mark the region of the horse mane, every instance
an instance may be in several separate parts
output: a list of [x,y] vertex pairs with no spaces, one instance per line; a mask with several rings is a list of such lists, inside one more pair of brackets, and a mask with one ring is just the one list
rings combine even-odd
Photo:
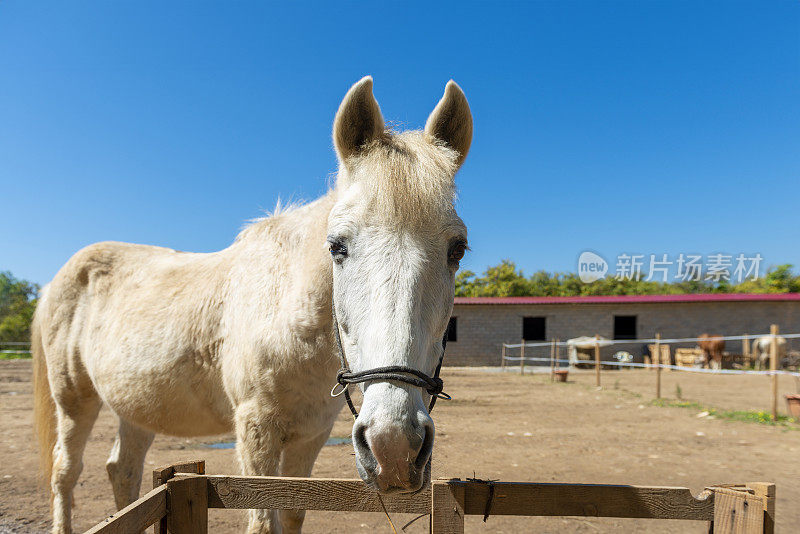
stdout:
[[293,233],[297,231],[296,216],[303,216],[302,211],[328,197],[331,193],[354,184],[359,184],[369,206],[368,216],[384,221],[396,221],[408,226],[434,225],[444,217],[453,214],[456,191],[453,177],[458,167],[458,153],[418,129],[399,133],[387,131],[386,135],[369,143],[356,155],[350,157],[340,169],[335,188],[322,198],[310,203],[295,201],[284,203],[278,199],[275,208],[264,216],[248,221],[236,238],[235,243],[267,231]]
[[436,224],[444,216],[450,216],[454,211],[455,193],[454,175],[458,167],[458,153],[418,129],[399,133],[388,131],[384,135],[364,146],[360,152],[348,158],[339,173],[337,187],[359,184],[369,206],[369,216],[384,220],[396,221],[412,226]]
[[264,216],[247,220],[242,226],[240,231],[235,238],[234,243],[240,242],[265,230],[269,227],[273,227],[282,217],[290,214],[307,205],[305,202],[296,200],[285,202],[278,198],[275,207],[270,211],[265,211]]

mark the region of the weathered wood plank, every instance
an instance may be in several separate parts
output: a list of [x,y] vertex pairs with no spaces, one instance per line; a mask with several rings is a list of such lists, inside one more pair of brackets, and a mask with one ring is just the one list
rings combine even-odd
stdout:
[[[574,516],[620,517],[666,519],[713,520],[714,501],[711,494],[696,499],[687,488],[605,485],[524,483],[494,482],[495,493],[491,509],[491,515]],[[374,491],[358,480],[271,477],[209,476],[209,508],[254,508],[365,511],[381,511],[382,509]],[[384,502],[390,512],[413,513],[425,513],[430,511],[430,489],[414,495],[384,496]],[[469,515],[483,515],[488,497],[488,484],[453,480],[447,483],[464,487],[464,512]]]
[[[208,506],[212,508],[257,509],[289,509],[379,512],[383,510],[376,492],[360,480],[308,478],[224,476],[207,475],[209,493]],[[412,495],[403,494],[382,496],[383,501],[388,512],[422,514],[430,512],[430,490],[428,489]],[[180,474],[175,479],[184,478]]]
[[161,486],[154,489],[141,498],[89,529],[85,534],[128,534],[134,532],[140,532],[167,514],[167,486]]
[[773,534],[775,527],[775,513],[776,491],[776,487],[774,483],[755,482],[745,484],[749,489],[753,490],[754,494],[764,499],[764,519],[763,534]]
[[[737,533],[774,532],[775,484],[756,483],[711,487],[695,498],[687,488],[613,485],[493,482],[490,498],[490,485],[481,481],[452,479],[433,482],[432,488],[413,494],[383,496],[386,511],[401,513],[431,514],[434,534],[462,534],[465,515],[494,515],[610,517],[695,520],[711,521],[713,532]],[[171,465],[154,471],[154,482],[159,484],[153,491],[89,530],[86,534],[111,534],[137,532],[165,517],[170,534],[207,534],[208,508],[319,510],[378,512],[385,510],[378,495],[361,480],[275,477],[259,477],[186,474],[206,471],[203,461]]]
[[208,486],[205,475],[194,475],[177,479],[173,478],[167,482],[168,493],[167,498],[168,513],[167,518],[168,531],[172,534],[206,534],[208,526]]
[[[713,520],[714,501],[711,493],[696,499],[687,488],[610,485],[494,482],[494,496],[491,506],[491,515],[564,516],[614,517],[667,519]],[[479,482],[450,482],[465,486],[465,513],[469,515],[484,515],[489,494],[489,485]]]
[[465,487],[457,484],[451,484],[447,481],[433,481],[431,495],[431,526],[432,534],[464,534],[464,515]]
[[745,491],[723,488],[714,488],[714,517],[713,530],[714,534],[761,534],[764,529],[764,502],[763,498]]
[[[205,460],[194,460],[167,465],[153,470],[153,488],[166,483],[170,479],[177,473],[205,474]],[[154,524],[154,534],[167,534],[167,518],[163,517],[160,521]]]
[[153,470],[153,487],[164,484],[177,473],[200,474],[200,475],[205,474],[205,460],[194,460],[167,465]]

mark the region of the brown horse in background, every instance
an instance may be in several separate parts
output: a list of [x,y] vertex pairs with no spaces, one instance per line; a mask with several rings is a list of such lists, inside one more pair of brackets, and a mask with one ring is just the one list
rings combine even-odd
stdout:
[[706,363],[707,366],[713,369],[722,369],[722,363],[723,353],[725,346],[725,342],[723,338],[719,336],[703,333],[697,338],[699,339],[698,344],[704,354]]

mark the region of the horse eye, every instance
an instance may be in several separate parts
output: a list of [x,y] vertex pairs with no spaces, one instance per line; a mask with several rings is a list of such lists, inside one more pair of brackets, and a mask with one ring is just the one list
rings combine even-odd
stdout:
[[454,246],[449,255],[449,260],[452,262],[459,262],[464,257],[467,246],[464,242],[459,242]]
[[330,243],[330,249],[331,255],[335,257],[340,259],[347,256],[347,246],[343,242],[339,241],[335,241]]

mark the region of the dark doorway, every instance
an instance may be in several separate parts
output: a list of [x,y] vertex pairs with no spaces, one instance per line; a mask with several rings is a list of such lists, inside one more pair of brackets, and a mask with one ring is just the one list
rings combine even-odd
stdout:
[[447,328],[447,332],[446,336],[447,342],[457,342],[457,317],[451,317]]
[[523,317],[523,327],[522,338],[526,341],[542,341],[546,340],[546,317]]
[[636,339],[637,327],[637,316],[630,316],[614,315],[614,339]]

